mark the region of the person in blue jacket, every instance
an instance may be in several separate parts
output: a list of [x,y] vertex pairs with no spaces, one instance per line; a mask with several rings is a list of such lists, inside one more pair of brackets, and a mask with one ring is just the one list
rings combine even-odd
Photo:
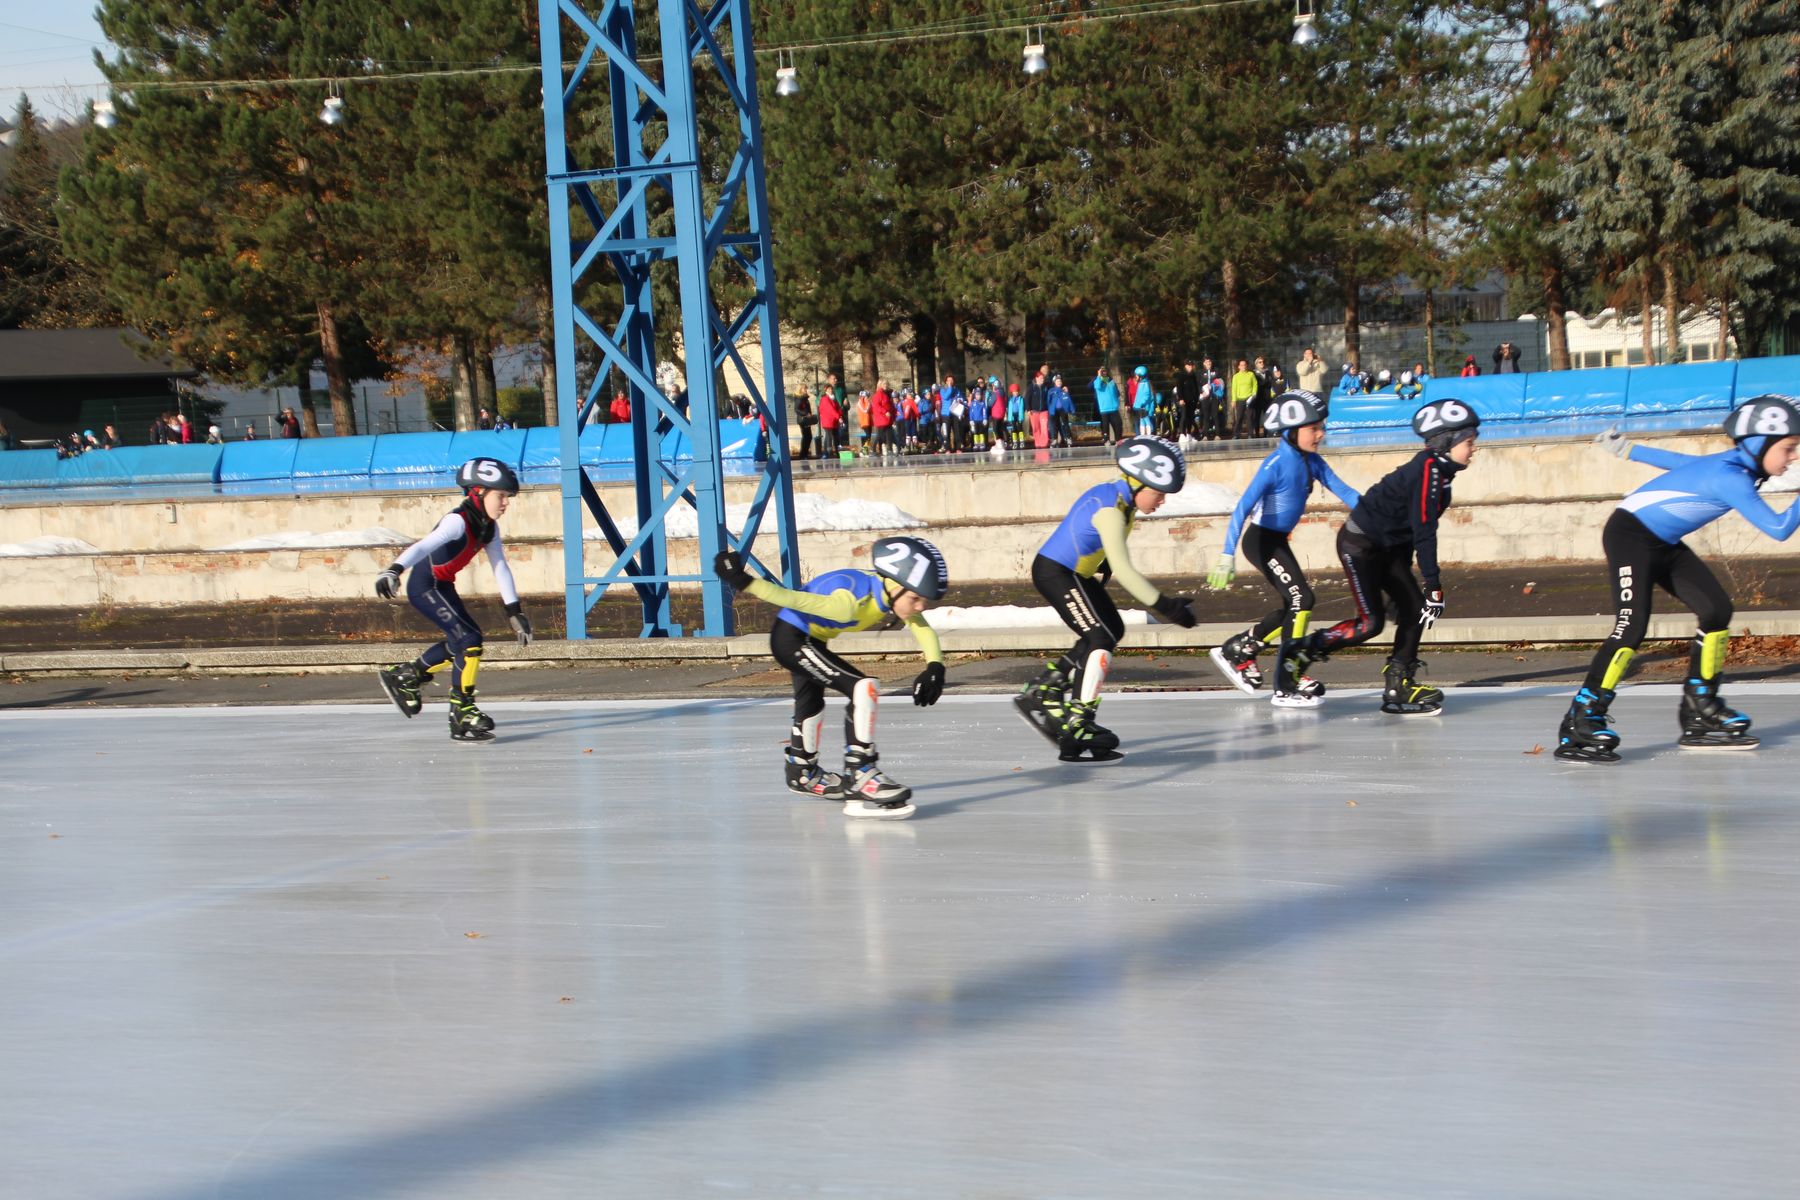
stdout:
[[1106,365],[1100,365],[1093,383],[1104,445],[1110,446],[1118,443],[1123,436],[1120,413],[1120,394],[1118,386],[1112,379]]
[[1340,479],[1317,450],[1324,441],[1328,403],[1315,393],[1298,390],[1283,393],[1269,409],[1268,431],[1281,437],[1277,449],[1266,457],[1233,511],[1223,548],[1207,582],[1213,590],[1228,588],[1235,575],[1238,548],[1257,565],[1279,598],[1279,605],[1250,628],[1209,652],[1213,662],[1233,685],[1252,695],[1263,681],[1255,656],[1271,639],[1280,641],[1272,701],[1276,707],[1309,708],[1319,705],[1324,686],[1306,677],[1298,648],[1307,633],[1315,595],[1291,548],[1290,535],[1303,514],[1315,484],[1322,484],[1353,510],[1361,500],[1360,493]]
[[1063,448],[1070,448],[1073,444],[1073,427],[1075,408],[1070,390],[1065,384],[1062,375],[1053,376],[1052,384],[1047,393],[1051,426],[1054,444]]
[[1190,598],[1165,594],[1133,566],[1126,543],[1137,516],[1156,513],[1168,495],[1180,491],[1186,480],[1186,460],[1178,446],[1157,438],[1131,437],[1115,448],[1114,459],[1123,475],[1085,490],[1034,558],[1032,583],[1078,637],[1073,647],[1022,690],[1015,703],[1026,720],[1058,745],[1060,761],[1105,763],[1120,759],[1118,736],[1094,722],[1100,690],[1125,627],[1104,585],[1107,578],[1115,579],[1135,599],[1165,620],[1191,629],[1196,621]]
[[1023,448],[1029,437],[1029,432],[1026,428],[1026,399],[1016,384],[1011,386],[1006,402],[1005,417],[1006,429],[1013,448]]
[[[751,575],[738,551],[723,550],[714,557],[713,573],[730,587],[779,608],[769,637],[772,656],[793,676],[794,714],[786,756],[786,786],[797,794],[843,801],[845,816],[900,820],[914,813],[910,788],[890,780],[879,769],[874,732],[880,685],[830,649],[829,642],[840,634],[865,630],[895,618],[905,624],[923,652],[927,667],[914,681],[912,695],[915,705],[931,706],[941,697],[946,676],[941,645],[923,613],[942,599],[950,586],[945,558],[931,542],[914,536],[878,539],[869,550],[873,570],[841,569],[827,572],[794,591]],[[850,699],[845,720],[845,771],[842,776],[823,770],[817,761],[828,687]]]
[[1723,424],[1735,447],[1714,455],[1692,456],[1630,443],[1614,428],[1595,440],[1623,458],[1666,471],[1624,498],[1606,523],[1602,536],[1615,603],[1615,621],[1559,729],[1558,759],[1617,763],[1619,735],[1610,728],[1608,708],[1648,628],[1653,587],[1662,587],[1695,613],[1697,624],[1679,711],[1680,748],[1739,750],[1757,746],[1750,718],[1729,708],[1718,695],[1734,605],[1711,571],[1683,538],[1733,510],[1774,539],[1786,541],[1800,525],[1800,503],[1778,513],[1757,494],[1763,482],[1784,473],[1800,454],[1800,409],[1792,398],[1766,394],[1737,405]]
[[1135,370],[1136,384],[1132,407],[1136,420],[1136,435],[1141,436],[1151,436],[1155,435],[1156,396],[1145,366],[1140,365]]

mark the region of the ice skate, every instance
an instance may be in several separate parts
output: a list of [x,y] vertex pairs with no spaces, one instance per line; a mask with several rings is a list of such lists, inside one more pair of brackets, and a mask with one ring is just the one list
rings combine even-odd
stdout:
[[1613,763],[1621,761],[1616,749],[1620,740],[1618,734],[1611,730],[1607,710],[1615,693],[1605,688],[1594,692],[1584,687],[1576,696],[1559,729],[1558,746],[1554,753],[1556,758],[1566,761]]
[[1026,684],[1014,702],[1021,715],[1042,735],[1053,742],[1059,741],[1064,720],[1067,715],[1067,690],[1070,680],[1052,664],[1044,674]]
[[1323,685],[1303,675],[1304,668],[1310,661],[1308,656],[1301,652],[1277,661],[1276,675],[1271,702],[1273,707],[1292,709],[1307,709],[1320,707],[1324,693]]
[[422,709],[421,688],[428,678],[411,662],[380,669],[378,675],[382,686],[393,703],[408,718],[416,716]]
[[1221,646],[1209,651],[1209,657],[1224,676],[1243,693],[1252,695],[1262,686],[1263,676],[1256,662],[1256,655],[1262,644],[1247,632],[1234,636]]
[[1703,683],[1690,679],[1685,686],[1679,712],[1681,732],[1678,743],[1681,749],[1735,751],[1755,749],[1761,740],[1749,733],[1752,723],[1749,717],[1730,708],[1720,699],[1716,680]]
[[1108,763],[1125,757],[1117,749],[1120,741],[1115,733],[1098,725],[1093,719],[1099,702],[1095,700],[1087,702],[1071,702],[1068,707],[1068,716],[1063,723],[1058,740],[1060,762]]
[[1381,709],[1385,713],[1397,715],[1440,715],[1444,694],[1437,688],[1417,683],[1412,676],[1419,666],[1416,662],[1411,667],[1389,659],[1384,674],[1384,689]]
[[796,794],[834,800],[842,798],[844,790],[844,779],[841,775],[823,770],[819,765],[816,755],[793,749],[788,749],[785,767],[786,782],[788,789]]
[[843,791],[845,816],[878,819],[904,819],[916,811],[909,788],[886,778],[878,769],[878,755],[871,751],[866,752],[853,750],[846,753],[846,770]]
[[474,702],[474,691],[466,693],[453,692],[450,701],[449,723],[451,739],[459,741],[484,741],[494,739],[494,721],[477,708]]

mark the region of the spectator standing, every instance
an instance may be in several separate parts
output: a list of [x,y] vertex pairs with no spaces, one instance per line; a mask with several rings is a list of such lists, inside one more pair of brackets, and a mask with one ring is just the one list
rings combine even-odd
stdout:
[[195,430],[188,416],[184,413],[178,415],[178,429],[177,440],[182,444],[193,444],[195,436]]
[[7,428],[4,423],[0,421],[0,452],[16,449],[16,440]]
[[477,428],[481,430],[492,430],[494,427],[494,419],[490,413],[485,407],[478,408],[477,421]]
[[871,433],[870,392],[860,389],[853,410],[855,426],[853,436],[859,440],[853,447],[865,455],[871,452]]
[[943,383],[937,390],[937,410],[940,441],[938,453],[955,452],[958,442],[958,425],[967,403],[963,391],[956,385],[954,374],[946,374]]
[[1304,351],[1296,369],[1296,378],[1299,388],[1323,397],[1326,395],[1324,387],[1326,364],[1313,347],[1308,347]]
[[1093,382],[1093,386],[1102,431],[1103,445],[1112,446],[1123,437],[1120,413],[1120,395],[1118,386],[1111,378],[1107,366],[1101,365]]
[[253,420],[245,425],[243,441],[254,441],[259,439],[256,431],[256,427]]
[[610,420],[617,424],[629,424],[631,420],[631,404],[627,393],[622,390],[616,393],[608,409]]
[[800,430],[801,442],[798,457],[803,460],[814,458],[814,430],[817,420],[816,412],[809,394],[804,388],[794,402],[795,421]]
[[1246,437],[1247,422],[1252,418],[1251,410],[1256,406],[1260,380],[1251,369],[1247,360],[1239,359],[1230,384],[1230,401],[1229,426],[1233,439]]
[[1523,372],[1520,364],[1521,352],[1518,347],[1509,341],[1503,341],[1493,352],[1494,374],[1512,374]]
[[281,439],[298,439],[302,437],[301,426],[291,407],[283,409],[280,417]]
[[101,441],[101,448],[108,450],[118,448],[122,443],[114,425],[109,423],[104,426]]
[[158,415],[151,423],[148,430],[148,440],[150,445],[159,445],[167,443],[167,438],[169,414],[165,412]]
[[1257,384],[1255,403],[1249,416],[1250,422],[1248,436],[1255,438],[1270,436],[1265,429],[1265,418],[1269,405],[1279,393],[1274,370],[1264,356],[1257,356],[1254,368]]
[[1024,412],[1032,444],[1037,449],[1048,448],[1051,440],[1050,427],[1051,423],[1050,380],[1048,364],[1043,364],[1030,382],[1024,397]]
[[1022,406],[1022,395],[1018,384],[1012,382],[1005,393],[995,387],[989,407],[990,433],[994,444],[1004,446],[1006,439],[1009,405],[1013,397],[1019,397]]
[[[1011,448],[1022,448],[1026,437],[1027,413],[1027,397],[1018,384],[1009,384],[1009,395],[1005,398],[1003,416],[1006,439]],[[1047,444],[1047,433],[1044,440]],[[1047,420],[1039,423],[1047,424]]]
[[1202,358],[1200,369],[1197,373],[1199,390],[1198,408],[1196,419],[1196,437],[1205,440],[1214,440],[1224,437],[1226,407],[1222,379],[1210,355]]
[[885,458],[898,458],[898,449],[894,436],[895,408],[891,397],[885,386],[885,382],[878,380],[875,391],[870,398],[869,410],[873,443],[871,452]]
[[1194,436],[1200,401],[1201,381],[1195,361],[1190,358],[1185,361],[1182,369],[1177,375],[1173,387],[1175,398],[1175,421],[1177,438]]
[[828,386],[820,393],[818,409],[821,434],[821,453],[823,457],[835,457],[842,447],[840,440],[843,415],[839,400],[832,387]]
[[1155,416],[1156,398],[1154,388],[1148,376],[1147,366],[1140,365],[1135,368],[1130,385],[1133,393],[1131,405],[1136,420],[1135,431],[1138,436],[1152,436],[1155,431]]
[[909,387],[902,389],[899,410],[903,441],[902,452],[908,454],[917,454],[920,450],[918,437],[921,417],[920,399]]
[[1459,374],[1463,378],[1478,377],[1481,373],[1474,355],[1466,355],[1466,357]]
[[1063,377],[1059,374],[1053,377],[1052,384],[1047,393],[1049,408],[1049,423],[1056,439],[1057,444],[1064,448],[1073,447],[1073,427],[1074,405],[1071,391],[1065,384]]
[[206,444],[215,445],[222,445],[224,441],[220,427],[215,424],[209,426],[208,432],[205,441]]

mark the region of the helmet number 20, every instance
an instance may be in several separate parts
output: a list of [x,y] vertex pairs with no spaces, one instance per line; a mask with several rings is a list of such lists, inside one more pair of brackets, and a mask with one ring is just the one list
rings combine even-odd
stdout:
[[1157,453],[1152,447],[1140,444],[1129,448],[1119,461],[1119,465],[1126,474],[1156,486],[1166,486],[1173,483],[1175,464],[1168,456]]

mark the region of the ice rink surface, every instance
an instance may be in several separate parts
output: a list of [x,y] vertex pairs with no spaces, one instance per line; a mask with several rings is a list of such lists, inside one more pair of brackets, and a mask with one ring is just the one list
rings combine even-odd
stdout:
[[1800,1181],[1800,936],[1800,688],[1727,687],[1766,738],[1759,752],[1677,752],[1672,689],[1629,688],[1615,706],[1629,760],[1615,768],[1561,764],[1549,755],[1567,688],[1453,691],[1444,718],[1382,718],[1370,693],[1335,694],[1320,712],[1280,712],[1234,693],[1111,696],[1101,710],[1130,755],[1113,767],[1064,767],[1000,697],[883,708],[884,767],[916,789],[920,812],[906,823],[856,822],[780,787],[785,702],[493,704],[502,737],[486,746],[449,743],[440,699],[410,723],[386,706],[10,713],[0,717],[0,1195],[10,1198],[374,1197],[1377,1198],[1756,1198],[1792,1195]]

